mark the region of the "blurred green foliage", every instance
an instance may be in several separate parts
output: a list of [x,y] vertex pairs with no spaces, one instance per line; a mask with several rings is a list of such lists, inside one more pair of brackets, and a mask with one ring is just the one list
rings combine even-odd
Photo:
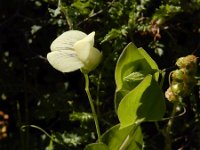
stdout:
[[[9,114],[8,131],[8,136],[0,140],[0,150],[9,150],[18,149],[23,150],[46,149],[71,149],[82,150],[86,144],[95,142],[95,127],[90,115],[90,109],[84,89],[84,81],[79,71],[68,74],[63,74],[53,69],[46,60],[46,54],[50,51],[49,46],[54,39],[63,32],[70,29],[77,29],[87,33],[94,31],[96,32],[96,39],[95,44],[103,53],[104,57],[102,62],[98,68],[91,73],[91,92],[96,99],[96,106],[102,132],[119,122],[114,110],[114,93],[115,89],[114,76],[114,69],[118,58],[123,49],[129,42],[133,42],[138,47],[143,47],[152,57],[158,64],[160,69],[165,68],[173,67],[175,62],[178,57],[193,53],[199,56],[200,44],[200,0],[135,0],[63,0],[59,4],[57,0],[2,0],[0,3],[0,93],[0,110]],[[187,111],[184,117],[178,118],[173,129],[173,135],[176,140],[173,146],[174,149],[182,148],[196,150],[200,148],[200,108],[198,88],[192,99],[188,99],[186,107]],[[148,123],[144,123],[143,128],[145,144],[148,150],[160,149],[163,145],[163,141],[154,124]],[[29,128],[23,133],[20,129],[21,125],[34,124],[42,128],[55,137],[62,139],[66,146],[54,144],[41,132],[35,129]],[[166,81],[164,88],[168,86]]]

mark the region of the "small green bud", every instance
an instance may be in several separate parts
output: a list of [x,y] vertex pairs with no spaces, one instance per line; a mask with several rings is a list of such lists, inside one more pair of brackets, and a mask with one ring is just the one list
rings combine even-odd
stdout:
[[175,83],[171,85],[172,92],[176,95],[181,95],[183,92],[184,87],[184,83]]
[[192,71],[196,72],[197,61],[197,57],[194,55],[187,55],[189,56],[179,58],[176,63],[176,65],[180,68],[185,68]]
[[172,80],[178,81],[179,82],[184,80],[184,71],[182,69],[178,69],[172,72]]
[[180,57],[176,62],[176,65],[180,68],[185,68],[185,61],[184,57]]

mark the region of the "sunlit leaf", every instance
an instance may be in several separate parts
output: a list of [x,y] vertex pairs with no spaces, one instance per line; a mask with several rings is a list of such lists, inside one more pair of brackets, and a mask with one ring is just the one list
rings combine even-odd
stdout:
[[120,125],[119,124],[115,126],[106,131],[102,136],[102,141],[106,144],[107,144],[110,150],[117,150],[121,149],[132,150],[140,150],[143,144],[143,137],[140,126],[136,126],[136,125],[131,126],[121,129],[119,129]]
[[138,49],[133,43],[129,43],[125,48],[118,59],[115,71],[115,80],[117,88],[116,87],[115,99],[116,107],[117,107],[122,98],[138,85],[142,80],[133,80],[134,82],[131,83],[131,84],[127,82],[124,82],[124,79],[129,78],[131,74],[139,74],[144,77],[149,74],[155,75],[154,76],[157,81],[159,75],[157,71],[158,71],[158,67],[157,65],[151,57],[141,48]]
[[126,95],[122,100],[119,105],[118,110],[118,116],[121,124],[120,128],[124,128],[131,125],[139,123],[143,121],[151,121],[160,120],[163,116],[165,112],[165,105],[163,93],[160,87],[156,81],[152,77],[152,75],[147,75],[145,79],[135,88]]
[[102,143],[94,143],[87,145],[84,150],[109,150],[108,146]]

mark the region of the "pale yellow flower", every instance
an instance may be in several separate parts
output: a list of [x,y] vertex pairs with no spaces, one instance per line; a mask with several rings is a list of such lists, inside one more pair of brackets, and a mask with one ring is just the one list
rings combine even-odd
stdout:
[[102,53],[99,50],[94,47],[94,40],[95,32],[93,32],[88,35],[80,31],[76,30],[71,30],[66,32],[65,32],[55,39],[52,43],[50,49],[51,47],[51,52],[47,54],[47,59],[52,66],[56,69],[62,72],[71,72],[76,70],[81,69],[82,71],[87,73],[96,68],[100,62],[102,57]]

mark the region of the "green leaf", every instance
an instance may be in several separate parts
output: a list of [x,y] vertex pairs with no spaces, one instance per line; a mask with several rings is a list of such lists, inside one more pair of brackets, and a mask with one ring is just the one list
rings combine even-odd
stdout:
[[124,35],[126,38],[127,34],[127,26],[123,26],[125,25],[121,26],[121,28],[117,29],[114,28],[109,31],[101,42],[101,43],[105,43],[104,42],[112,40],[118,38],[122,38]]
[[160,120],[163,116],[165,112],[165,105],[164,96],[162,90],[158,84],[152,76],[153,75],[147,75],[143,81],[135,88],[126,95],[122,100],[119,105],[118,110],[118,116],[121,124],[120,128],[124,128],[131,125],[141,123],[139,122],[146,121],[153,121]]
[[158,67],[157,65],[151,57],[141,48],[138,49],[133,43],[131,43],[127,45],[121,54],[117,62],[115,72],[115,80],[117,88],[116,87],[115,100],[116,109],[118,105],[122,98],[138,85],[142,80],[133,80],[135,81],[130,84],[130,82],[124,82],[124,79],[129,78],[131,74],[140,74],[140,76],[144,76],[144,77],[149,74],[154,74],[155,79],[158,80],[159,75],[158,71]]
[[103,142],[108,145],[109,149],[112,150],[139,150],[142,148],[143,142],[143,137],[140,126],[136,125],[131,126],[121,129],[119,129],[120,125],[119,124],[115,126],[106,131],[102,136],[102,142]]
[[123,78],[124,82],[131,82],[142,81],[144,78],[145,77],[144,74],[143,74],[139,72],[134,72],[132,73],[124,78],[124,80]]
[[89,11],[90,1],[83,2],[80,0],[79,0],[75,2],[71,5],[73,6],[79,10],[81,14],[85,14],[83,15],[89,14],[90,10]]
[[[144,58],[150,66],[152,70],[151,70],[150,73],[155,73],[154,72],[155,71],[158,71],[153,75],[155,75],[155,79],[158,80],[159,74],[158,69],[159,71],[159,69],[156,63],[149,55],[143,48],[138,48],[138,50],[140,53]],[[153,72],[152,72],[151,71],[153,71]]]
[[104,38],[101,42],[102,43],[107,42],[105,41],[110,41],[111,40],[119,37],[122,36],[121,30],[119,29],[113,29],[110,31],[109,32]]
[[182,11],[181,7],[179,6],[171,5],[167,4],[165,5],[159,5],[161,6],[157,9],[152,18],[152,21],[155,21],[160,25],[167,21],[167,20],[171,18]]
[[108,146],[102,143],[94,143],[87,145],[84,150],[109,150]]

